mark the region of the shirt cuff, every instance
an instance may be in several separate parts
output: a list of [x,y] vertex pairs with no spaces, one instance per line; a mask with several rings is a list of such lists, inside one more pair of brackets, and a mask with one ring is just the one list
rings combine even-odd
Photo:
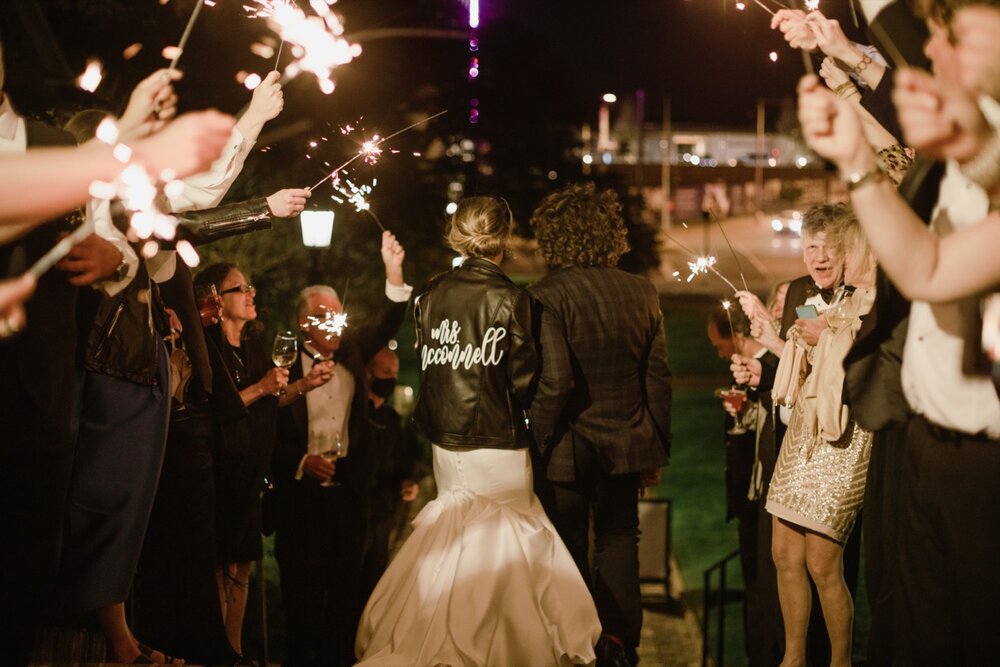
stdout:
[[303,476],[304,472],[304,463],[309,454],[304,454],[299,463],[294,476],[294,480],[301,480]]
[[397,303],[406,302],[410,299],[413,289],[413,287],[407,284],[400,286],[393,285],[386,281],[385,294],[389,300]]

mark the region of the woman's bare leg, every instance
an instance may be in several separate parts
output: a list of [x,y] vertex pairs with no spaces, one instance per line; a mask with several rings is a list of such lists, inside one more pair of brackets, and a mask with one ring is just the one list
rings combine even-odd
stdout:
[[773,525],[772,544],[772,554],[777,572],[777,581],[780,605],[783,617],[785,636],[785,652],[780,667],[801,667],[805,665],[806,655],[806,637],[811,604],[811,594],[806,566],[806,539],[803,529],[772,516]]
[[849,590],[844,579],[843,568],[843,545],[827,537],[811,532],[806,535],[806,562],[809,573],[817,588],[818,594],[831,644],[831,667],[850,667],[851,662],[852,629],[854,609]]

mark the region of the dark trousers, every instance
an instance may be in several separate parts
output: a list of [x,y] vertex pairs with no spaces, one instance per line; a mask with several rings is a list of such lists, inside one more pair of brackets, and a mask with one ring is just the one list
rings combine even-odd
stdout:
[[130,591],[154,497],[164,453],[169,406],[169,375],[165,349],[160,345],[155,386],[146,386],[92,372],[85,372],[81,381],[79,406],[81,411],[59,583],[66,611],[73,613],[88,611],[126,600]]
[[892,650],[894,615],[893,606],[898,595],[896,580],[898,565],[896,561],[899,487],[906,428],[897,426],[875,433],[867,475],[862,523],[864,546],[866,586],[871,613],[867,657],[867,664],[872,667],[891,667],[893,660]]
[[361,611],[364,605],[362,567],[366,529],[366,497],[347,486],[323,488],[309,478],[296,482],[297,488],[278,490],[286,496],[280,500],[282,512],[276,531],[275,553],[280,569],[281,589],[286,621],[286,664],[293,667],[315,666],[332,667],[355,664],[354,645]]
[[899,566],[899,634],[894,643],[897,665],[995,665],[1000,652],[1000,579],[996,571],[1000,556],[1000,441],[948,434],[917,417],[910,420],[902,461],[898,550]]
[[[589,449],[578,444],[575,451],[577,480],[573,482],[540,481],[541,475],[536,476],[536,491],[546,511],[571,554],[592,593],[604,633],[621,639],[630,658],[634,664],[642,626],[642,608],[639,581],[638,546],[638,500],[639,474],[609,475],[603,471],[597,458]],[[593,519],[594,541],[593,564],[588,558],[590,515]]]
[[146,643],[173,655],[185,657],[188,663],[231,664],[237,657],[227,640],[220,607],[215,573],[216,559],[214,514],[215,486],[211,448],[212,438],[212,421],[206,409],[193,405],[171,420],[161,476],[140,559],[133,592],[134,611],[133,626],[135,633]]

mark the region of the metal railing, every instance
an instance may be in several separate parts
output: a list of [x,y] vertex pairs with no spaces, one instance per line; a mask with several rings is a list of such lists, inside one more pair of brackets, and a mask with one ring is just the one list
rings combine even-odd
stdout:
[[[728,601],[727,588],[727,571],[729,562],[740,557],[738,548],[705,570],[703,576],[702,655],[702,667],[712,666],[723,667],[725,663],[725,622],[726,618],[725,609]],[[710,625],[712,608],[718,606],[718,613],[715,638],[717,654],[712,657],[710,645]],[[718,589],[717,593],[712,590],[712,574],[718,572]],[[734,596],[734,600],[739,599],[742,595]]]

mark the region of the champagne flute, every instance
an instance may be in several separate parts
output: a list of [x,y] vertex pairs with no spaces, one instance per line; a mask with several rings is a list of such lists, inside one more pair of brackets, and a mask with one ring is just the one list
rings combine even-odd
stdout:
[[[298,349],[297,338],[293,332],[289,331],[284,331],[276,334],[272,348],[272,360],[275,366],[279,368],[290,368],[294,363],[297,357]],[[285,389],[282,389],[272,395],[279,396],[286,394]]]
[[[327,461],[335,464],[336,461],[343,456],[343,445],[339,433],[334,439],[331,448],[320,453],[320,456]],[[335,481],[332,479],[320,483],[320,487],[328,487],[341,486],[340,482]]]

